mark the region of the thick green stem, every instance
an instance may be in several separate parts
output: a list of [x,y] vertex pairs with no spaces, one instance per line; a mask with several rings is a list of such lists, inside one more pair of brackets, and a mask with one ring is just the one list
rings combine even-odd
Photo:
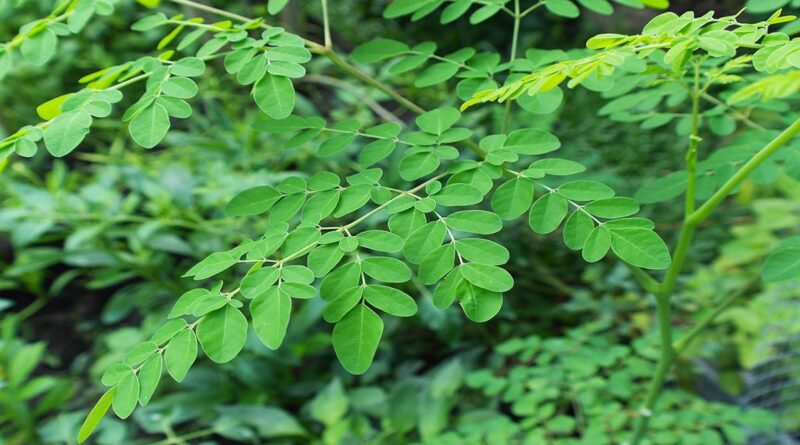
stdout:
[[684,223],[677,246],[673,255],[673,261],[662,284],[656,293],[657,313],[660,335],[660,356],[654,376],[650,383],[645,400],[639,411],[639,416],[636,420],[630,445],[638,445],[646,433],[650,419],[653,415],[654,407],[673,362],[674,354],[672,347],[672,332],[670,299],[689,249],[694,232],[695,226]]
[[689,145],[686,156],[687,176],[687,185],[685,205],[685,216],[691,215],[695,208],[695,200],[697,156],[697,150],[700,140],[698,132],[700,118],[699,105],[700,97],[699,72],[699,66],[695,62],[694,69],[694,87],[692,93],[692,103],[691,126]]
[[[757,168],[778,150],[800,132],[800,118],[766,145],[747,162],[715,193],[699,208],[686,216],[677,245],[673,254],[673,262],[666,275],[657,295],[657,307],[661,333],[661,343],[662,351],[655,375],[650,385],[640,416],[637,420],[630,445],[638,445],[646,433],[650,415],[672,364],[675,353],[672,344],[672,329],[663,322],[669,319],[670,313],[669,300],[675,289],[677,281],[686,259],[696,227],[708,217],[724,200],[739,185]],[[681,340],[677,345],[682,352],[692,339],[698,336],[716,317],[732,304],[736,297],[732,296],[724,301],[707,319],[690,332],[690,336]]]
[[687,188],[685,196],[685,219],[679,237],[678,243],[673,253],[673,260],[662,283],[655,290],[657,316],[660,335],[660,356],[654,376],[650,383],[644,403],[639,410],[639,414],[635,424],[631,444],[638,445],[646,433],[656,403],[672,365],[674,354],[672,346],[671,304],[670,300],[689,250],[696,226],[688,222],[687,218],[694,211],[697,157],[697,150],[700,140],[699,133],[700,111],[699,107],[700,93],[700,81],[699,66],[695,62],[694,69],[694,83],[692,93],[692,105],[691,128],[686,156],[686,162],[688,178]]
[[672,347],[672,335],[670,298],[667,296],[656,296],[657,312],[660,332],[661,348],[659,360],[653,379],[650,385],[643,405],[640,407],[632,439],[630,443],[634,445],[638,444],[643,437],[648,428],[649,421],[653,414],[654,407],[673,362],[674,354]]
[[725,198],[745,180],[751,173],[800,132],[800,119],[798,119],[766,145],[736,172],[730,179],[686,220],[696,225],[702,222],[723,202]]

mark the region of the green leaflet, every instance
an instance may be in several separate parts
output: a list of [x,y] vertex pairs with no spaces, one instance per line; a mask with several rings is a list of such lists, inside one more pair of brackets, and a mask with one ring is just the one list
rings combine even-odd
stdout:
[[154,341],[146,341],[135,346],[127,352],[125,361],[128,365],[133,366],[141,364],[151,356],[156,353],[158,346]]
[[375,251],[391,253],[396,253],[401,251],[403,247],[403,239],[399,236],[391,232],[380,230],[369,230],[360,233],[356,236],[361,246]]
[[77,440],[79,444],[80,444],[86,441],[96,428],[111,406],[114,396],[116,388],[112,388],[104,393],[89,413],[83,423],[78,433]]
[[406,157],[400,162],[399,169],[400,176],[407,181],[412,181],[426,176],[436,171],[440,164],[440,159],[430,152],[422,152]]
[[615,197],[597,200],[588,204],[583,207],[587,212],[597,217],[604,218],[623,218],[634,214],[639,211],[639,205],[634,199],[623,197]]
[[276,190],[269,186],[263,185],[245,190],[234,196],[225,208],[225,213],[229,216],[243,216],[258,215],[267,211],[281,198],[281,194]]
[[579,16],[580,12],[579,8],[570,0],[548,0],[545,4],[546,8],[552,13],[564,17],[571,18],[575,18]]
[[135,142],[145,148],[153,148],[165,137],[170,127],[170,123],[169,116],[165,108],[160,103],[154,103],[140,111],[131,121],[129,127],[129,133]]
[[184,319],[171,319],[164,324],[155,332],[150,339],[158,345],[165,343],[171,339],[180,332],[187,328],[188,325]]
[[502,219],[496,214],[491,212],[479,210],[467,210],[456,212],[447,216],[445,220],[446,224],[452,229],[464,232],[478,234],[493,234],[499,232],[502,228]]
[[217,274],[229,268],[238,262],[238,259],[225,252],[217,252],[210,255],[189,270],[184,276],[193,276],[195,280],[200,280],[208,278]]
[[354,286],[343,290],[333,297],[323,311],[323,316],[324,320],[330,323],[335,323],[339,321],[359,303],[362,299],[364,288],[360,286]]
[[764,266],[762,275],[764,280],[768,282],[774,282],[788,280],[800,276],[800,249],[785,249],[779,250],[769,256]]
[[471,206],[480,203],[483,199],[483,194],[475,187],[467,184],[456,183],[445,186],[441,191],[436,193],[433,197],[437,204],[447,207]]
[[171,74],[178,76],[195,77],[202,75],[205,71],[206,66],[204,61],[197,57],[185,57],[175,62],[170,69]]
[[368,307],[362,304],[355,307],[340,321],[335,325],[332,335],[332,341],[335,353],[344,368],[352,374],[357,375],[363,374],[370,366],[378,347],[383,330],[383,323],[380,317]]
[[418,74],[414,83],[415,87],[420,88],[426,88],[446,81],[455,76],[458,72],[460,67],[456,64],[448,62],[442,62],[431,65]]
[[192,314],[195,306],[199,301],[209,293],[209,291],[205,289],[193,289],[188,291],[181,296],[168,314],[168,318],[173,319],[180,316]]
[[573,250],[579,250],[583,249],[586,240],[594,228],[594,222],[590,216],[585,213],[580,211],[576,211],[568,218],[564,226],[563,233],[563,239],[566,246]]
[[413,316],[417,311],[417,305],[413,298],[404,292],[394,288],[380,285],[369,285],[364,288],[364,297],[369,304],[391,315],[402,317],[406,317]]
[[521,95],[517,100],[521,107],[530,112],[535,114],[544,115],[555,112],[562,103],[564,94],[562,89],[558,86],[547,91],[534,95]]
[[162,358],[161,354],[154,354],[143,363],[139,371],[140,390],[139,397],[139,403],[143,406],[148,404],[156,389],[160,380],[162,372]]
[[440,309],[447,309],[455,300],[458,287],[459,287],[464,279],[460,272],[460,269],[455,269],[447,275],[443,281],[440,281],[434,291],[432,299],[435,306]]
[[325,277],[341,260],[344,256],[345,252],[337,245],[326,245],[324,246],[319,246],[309,253],[307,260],[307,264],[317,277]]
[[92,123],[92,118],[87,111],[80,110],[75,110],[60,115],[51,121],[44,133],[44,138],[45,146],[52,155],[56,157],[62,157],[70,153],[76,148],[89,132],[90,127]]
[[547,175],[564,176],[575,174],[585,171],[585,167],[583,165],[576,162],[564,159],[554,158],[550,158],[546,159],[542,159],[534,162],[530,165],[530,169],[535,169],[540,171]]
[[391,232],[403,238],[408,238],[409,235],[427,223],[426,218],[424,214],[416,209],[413,209],[393,215],[388,222],[388,226]]
[[681,171],[647,182],[637,191],[634,197],[637,201],[643,204],[648,204],[666,201],[678,197],[686,190],[688,177],[685,171]]
[[244,315],[237,309],[230,305],[229,304],[205,316],[197,326],[197,336],[203,349],[211,360],[217,363],[226,363],[237,356],[245,344],[248,323]]
[[669,268],[671,260],[668,248],[664,242],[656,233],[650,230],[638,228],[623,228],[610,231],[611,235],[611,247],[616,255],[628,263],[646,269],[653,269],[657,270]]
[[389,257],[371,257],[364,260],[362,263],[363,272],[367,275],[377,280],[388,283],[401,283],[407,281],[411,278],[411,271],[405,263],[397,259]]
[[229,301],[224,296],[218,293],[212,292],[199,299],[193,307],[192,315],[196,317],[201,317],[226,305]]
[[161,84],[161,92],[168,96],[181,99],[188,99],[193,97],[197,94],[198,90],[197,84],[192,80],[186,77],[178,76],[169,78]]
[[458,294],[459,302],[465,314],[470,320],[480,323],[486,322],[495,316],[501,308],[503,299],[502,294],[471,285],[466,281],[461,281],[456,290]]
[[419,128],[425,132],[437,135],[441,135],[456,123],[460,117],[460,112],[454,108],[441,108],[427,112],[416,118],[416,123]]
[[584,260],[591,263],[601,260],[607,253],[611,246],[611,232],[604,226],[597,226],[589,233],[584,242],[582,254]]
[[112,407],[116,415],[122,419],[126,419],[134,410],[139,400],[140,384],[136,374],[130,373],[123,378],[114,388],[114,393]]
[[20,46],[20,52],[25,60],[34,65],[39,66],[43,65],[52,58],[56,51],[58,43],[58,38],[56,34],[49,26],[37,34],[25,38]]
[[2,51],[4,52],[0,52],[0,80],[2,80],[10,70],[12,66],[12,59],[10,53],[6,51]]
[[510,290],[513,286],[513,279],[509,273],[503,269],[499,267],[486,264],[474,263],[466,263],[459,268],[464,278],[475,286],[494,292],[504,292]]
[[101,379],[102,384],[108,386],[113,386],[119,383],[125,377],[129,374],[133,372],[133,368],[131,366],[124,363],[117,363],[108,367],[104,372]]
[[269,348],[273,350],[278,349],[282,343],[288,326],[291,313],[292,302],[288,293],[276,287],[272,287],[269,291],[261,293],[251,302],[250,309],[253,321],[253,326],[256,333],[263,343]]
[[353,262],[349,262],[339,267],[325,277],[320,284],[320,294],[323,299],[327,301],[333,300],[339,297],[345,290],[358,285],[361,278],[361,263]]
[[266,267],[249,273],[242,279],[240,287],[242,294],[246,297],[252,299],[260,296],[269,290],[278,279],[281,271],[273,267]]
[[407,260],[413,264],[420,264],[431,250],[441,245],[445,237],[447,230],[446,225],[440,221],[433,221],[419,228],[408,236],[403,247],[403,254]]
[[491,265],[501,265],[507,263],[510,257],[509,251],[501,245],[493,241],[479,238],[469,238],[458,240],[455,245],[456,251],[466,260],[473,262],[478,262]]
[[165,365],[170,376],[178,382],[182,382],[196,358],[198,349],[196,336],[194,331],[188,329],[181,332],[171,339],[165,350],[164,357]]
[[614,197],[615,193],[613,189],[606,185],[595,181],[578,180],[563,184],[556,189],[558,193],[568,199],[576,201],[592,201]]
[[313,400],[309,403],[309,413],[312,418],[319,421],[328,427],[335,425],[346,415],[350,404],[348,396],[339,377],[334,377],[327,386],[317,393]]
[[352,54],[354,60],[359,63],[366,64],[375,63],[404,53],[410,49],[406,44],[392,39],[378,38],[361,45],[354,50]]
[[536,129],[522,129],[510,132],[504,144],[504,148],[509,149],[517,153],[524,155],[538,155],[548,153],[558,149],[562,143],[553,135],[547,131]]
[[776,282],[794,278],[800,275],[800,237],[795,236],[782,241],[772,254],[768,256],[764,265],[762,272],[763,279],[768,282]]
[[423,284],[430,285],[436,283],[448,273],[454,266],[456,251],[454,244],[450,243],[438,247],[434,249],[425,257],[420,265],[418,275]]
[[370,199],[370,193],[372,186],[368,184],[359,184],[361,185],[352,186],[346,189],[341,193],[337,207],[333,215],[338,218],[353,212],[363,207]]
[[255,83],[252,92],[255,101],[259,108],[270,117],[274,119],[282,119],[288,117],[294,108],[295,102],[295,91],[291,81],[288,77],[269,74],[265,74],[259,81]]
[[361,150],[359,154],[359,164],[363,167],[368,167],[373,165],[384,159],[392,153],[398,144],[393,140],[387,139],[382,139],[370,143]]
[[528,210],[533,202],[534,190],[532,182],[524,178],[517,178],[506,182],[497,189],[491,200],[492,209],[502,218],[508,220],[516,219]]
[[274,16],[281,12],[285,7],[288,4],[289,0],[269,0],[267,4],[267,9],[269,14]]
[[557,229],[568,213],[568,202],[564,197],[555,193],[549,193],[540,197],[531,207],[529,215],[529,225],[534,232],[542,234],[547,234]]

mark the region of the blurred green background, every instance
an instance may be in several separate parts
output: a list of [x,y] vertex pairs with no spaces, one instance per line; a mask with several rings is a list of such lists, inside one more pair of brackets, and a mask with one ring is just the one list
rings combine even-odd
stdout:
[[[273,353],[251,338],[241,358],[220,367],[202,359],[181,386],[167,381],[150,404],[125,422],[106,417],[93,441],[100,444],[272,443],[279,444],[615,444],[614,432],[629,430],[633,403],[641,396],[656,360],[651,300],[638,289],[625,267],[610,261],[587,265],[561,246],[559,235],[539,236],[512,224],[498,238],[512,253],[509,268],[517,281],[500,314],[487,324],[470,323],[455,307],[443,312],[433,307],[428,290],[419,285],[420,314],[408,321],[387,320],[385,338],[371,371],[356,379],[341,368],[330,347],[330,326],[321,321],[322,301],[312,299],[296,313],[283,348]],[[222,207],[239,190],[292,175],[347,168],[313,157],[313,143],[284,151],[280,138],[250,129],[260,114],[242,89],[214,64],[201,80],[193,116],[175,125],[160,148],[146,151],[130,142],[124,125],[114,119],[101,120],[79,150],[61,161],[45,155],[11,159],[0,174],[0,445],[72,444],[83,416],[102,391],[99,374],[159,327],[172,302],[193,284],[180,276],[199,259],[251,235],[246,221],[224,217]],[[787,443],[800,429],[800,400],[798,345],[800,288],[793,284],[766,286],[758,282],[762,258],[780,234],[800,232],[800,183],[786,174],[768,185],[751,181],[737,197],[740,207],[719,214],[719,224],[704,231],[682,292],[676,299],[675,324],[682,330],[729,290],[744,289],[747,297],[713,326],[679,365],[652,426],[651,444],[724,444]],[[586,164],[592,174],[630,195],[643,184],[681,167],[684,140],[671,125],[652,130],[596,116],[604,101],[596,92],[572,90],[556,114],[542,117],[517,109],[516,123],[550,128],[563,142],[562,156]],[[81,35],[62,39],[57,57],[43,68],[24,66],[0,81],[0,138],[38,120],[35,105],[75,89],[79,78],[98,69],[149,54],[161,35],[130,32],[129,25],[148,12],[134,2],[120,0],[112,17],[96,17]],[[441,27],[435,15],[418,22],[382,19],[387,0],[337,0],[330,3],[335,43],[344,52],[379,36],[415,43],[433,39],[445,53],[466,46],[508,53],[512,23],[501,15],[474,27],[464,19]],[[609,18],[588,13],[573,21],[538,12],[523,23],[519,48],[581,48],[588,37],[601,32],[635,32],[657,12],[619,8]],[[300,113],[378,121],[364,99],[375,93],[341,74],[327,61],[315,58],[298,87]],[[0,42],[11,40],[21,25],[50,12],[52,1],[1,0]],[[323,40],[318,1],[293,1],[275,21],[295,33]],[[744,1],[686,1],[672,1],[671,10],[734,14],[743,7]],[[645,207],[660,223],[658,231],[673,241],[680,216],[674,204]],[[403,91],[425,107],[459,104],[449,88]],[[779,403],[767,403],[755,394],[770,369],[793,369],[768,382],[782,392]],[[266,2],[213,2],[215,6],[251,16],[265,16]],[[488,107],[472,115],[478,132],[486,133],[502,119],[500,107]],[[736,139],[737,135],[706,135],[711,144],[724,145]],[[386,101],[387,111],[408,122],[414,116]],[[787,1],[762,0],[779,6]]]

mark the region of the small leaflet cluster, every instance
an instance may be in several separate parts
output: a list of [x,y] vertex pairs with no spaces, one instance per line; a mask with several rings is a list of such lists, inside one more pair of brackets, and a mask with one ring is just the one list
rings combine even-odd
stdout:
[[[441,7],[440,23],[445,24],[453,22],[471,11],[469,18],[470,24],[478,24],[502,12],[512,16],[524,11],[515,11],[511,9],[512,0],[393,0],[384,11],[384,17],[390,19],[408,16],[415,21],[426,17]],[[614,11],[613,3],[635,8],[651,7],[664,10],[669,5],[668,0],[542,0],[534,4],[533,9],[543,6],[552,14],[567,18],[577,18],[580,14],[580,7],[586,8],[592,12],[603,15],[611,15]]]
[[94,15],[109,16],[113,14],[115,8],[116,0],[77,0],[59,2],[48,16],[28,23],[20,29],[19,33],[9,42],[0,47],[0,81],[17,65],[17,55],[21,56],[22,60],[35,66],[41,66],[47,63],[56,54],[60,38],[81,32]]
[[610,77],[618,69],[630,72],[644,72],[651,64],[667,66],[673,73],[680,73],[695,53],[701,53],[713,58],[734,58],[738,48],[758,48],[749,61],[755,70],[771,73],[781,70],[800,67],[800,40],[794,39],[783,33],[769,31],[769,26],[793,21],[795,16],[782,16],[780,10],[764,21],[750,24],[737,22],[737,16],[714,18],[712,11],[698,18],[690,11],[679,16],[671,12],[664,13],[651,20],[639,35],[600,34],[588,40],[586,45],[589,50],[597,50],[587,57],[559,61],[500,87],[479,92],[471,99],[463,104],[462,110],[478,103],[513,100],[525,94],[532,95],[546,92],[566,81],[569,88],[584,84],[590,87]]
[[261,24],[260,20],[238,25],[225,21],[208,25],[200,18],[185,20],[180,16],[169,18],[159,12],[135,23],[132,29],[143,32],[164,26],[176,26],[158,43],[158,50],[164,49],[181,36],[176,46],[176,51],[184,50],[209,32],[214,36],[201,45],[194,55],[172,60],[175,50],[169,50],[156,57],[145,57],[101,70],[83,77],[80,81],[86,88],[78,92],[60,96],[39,106],[36,111],[44,121],[35,126],[26,126],[0,142],[0,158],[4,158],[15,152],[21,156],[30,157],[36,155],[39,140],[43,142],[49,153],[56,157],[63,157],[76,149],[89,133],[94,118],[108,117],[112,111],[111,105],[120,101],[123,96],[119,90],[130,83],[142,80],[146,82],[145,93],[122,115],[122,121],[127,123],[131,138],[142,147],[153,148],[161,142],[171,127],[171,118],[184,119],[192,115],[191,105],[186,101],[198,94],[198,86],[192,78],[200,76],[206,71],[206,60],[224,56],[224,69],[242,85],[251,86],[251,93],[256,104],[268,116],[278,119],[289,116],[295,105],[295,92],[291,79],[305,76],[305,68],[301,65],[311,60],[311,54],[300,37],[275,27],[264,30],[260,39],[249,37],[249,32]]

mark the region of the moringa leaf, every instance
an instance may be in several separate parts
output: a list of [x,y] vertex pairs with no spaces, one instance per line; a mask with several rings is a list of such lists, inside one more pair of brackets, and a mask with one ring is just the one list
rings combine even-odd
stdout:
[[344,368],[353,375],[360,375],[367,371],[372,362],[378,347],[383,330],[383,323],[380,317],[366,305],[361,304],[352,309],[344,318],[335,325],[332,335],[332,341],[335,353]]

